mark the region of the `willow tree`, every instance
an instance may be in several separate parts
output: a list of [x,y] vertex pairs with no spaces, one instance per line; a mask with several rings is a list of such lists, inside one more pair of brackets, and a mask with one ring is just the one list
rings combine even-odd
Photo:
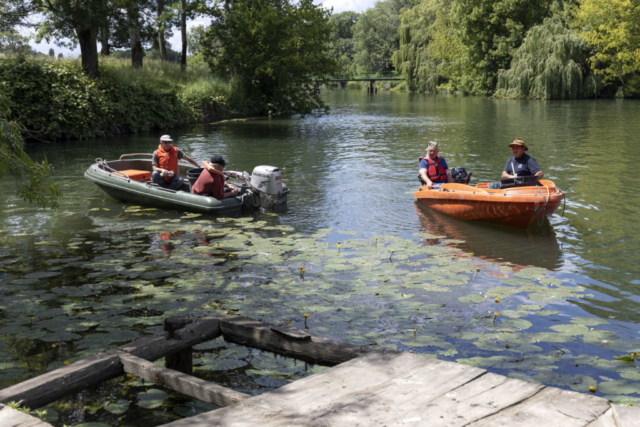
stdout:
[[[46,160],[40,163],[33,161],[24,151],[24,143],[18,125],[9,121],[10,114],[7,97],[0,91],[0,179],[9,176],[15,177],[16,186],[15,190],[20,197],[28,201],[37,203],[42,206],[57,206],[57,198],[59,194],[59,187],[51,181],[51,167]],[[2,186],[7,187],[6,183]]]
[[443,86],[450,90],[456,89],[453,80],[461,77],[466,55],[465,47],[459,39],[450,11],[454,0],[425,0],[417,6],[404,12],[401,16],[400,37],[399,49],[392,55],[392,62],[405,78],[407,85],[411,91],[424,91],[433,92]]
[[496,96],[516,98],[526,97],[542,99],[571,99],[596,97],[598,90],[597,80],[589,68],[588,63],[589,51],[586,44],[578,34],[565,27],[558,19],[546,19],[542,25],[536,26],[529,30],[521,46],[514,53],[510,69],[499,71]]
[[550,16],[552,0],[456,0],[452,8],[461,40],[466,46],[474,80],[473,85],[469,88],[470,92],[477,94],[490,94],[495,90],[498,70],[507,68],[512,59],[512,55],[522,42],[527,31],[534,26],[541,24],[546,17]]

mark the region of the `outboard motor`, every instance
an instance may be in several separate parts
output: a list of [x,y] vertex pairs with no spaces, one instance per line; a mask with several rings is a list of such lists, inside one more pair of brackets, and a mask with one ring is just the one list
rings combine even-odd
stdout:
[[451,168],[451,174],[452,178],[455,183],[468,184],[471,178],[472,174],[472,173],[467,174],[466,170],[461,167]]
[[260,198],[260,207],[268,209],[279,203],[283,203],[286,201],[281,199],[282,193],[282,180],[279,168],[270,166],[256,166],[251,175],[250,184],[251,188]]

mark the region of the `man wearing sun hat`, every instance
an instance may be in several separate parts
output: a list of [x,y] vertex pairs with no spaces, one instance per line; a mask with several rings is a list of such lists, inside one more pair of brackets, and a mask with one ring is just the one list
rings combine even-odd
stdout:
[[153,183],[176,190],[178,190],[182,187],[184,180],[178,174],[178,161],[184,158],[198,168],[200,167],[197,162],[176,147],[172,145],[172,138],[168,135],[163,135],[160,139],[158,149],[153,153],[152,166],[153,171],[151,177]]
[[512,148],[513,157],[508,160],[500,178],[511,178],[534,175],[540,179],[543,177],[543,173],[537,163],[535,159],[524,153],[529,150],[524,140],[520,138],[516,138],[513,142],[507,145]]

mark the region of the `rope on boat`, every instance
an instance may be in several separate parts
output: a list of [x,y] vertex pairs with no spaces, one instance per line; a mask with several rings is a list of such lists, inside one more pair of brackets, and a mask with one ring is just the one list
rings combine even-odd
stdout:
[[[547,195],[546,200],[544,195],[541,190],[537,186],[536,189],[538,190],[544,201],[544,203],[542,207],[537,210],[534,209],[534,213],[536,216],[536,220],[539,227],[543,225],[542,224],[544,220],[545,215],[543,214],[545,213],[547,204],[550,199],[550,195],[549,186],[544,186],[547,190]],[[539,214],[542,213],[542,215]]]

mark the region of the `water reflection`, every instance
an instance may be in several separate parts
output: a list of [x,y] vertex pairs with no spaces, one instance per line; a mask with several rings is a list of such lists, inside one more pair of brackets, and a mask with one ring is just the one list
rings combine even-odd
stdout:
[[516,269],[528,266],[543,267],[553,271],[558,269],[561,265],[562,251],[555,235],[553,228],[547,219],[541,224],[532,224],[528,229],[524,230],[493,224],[461,221],[449,218],[415,202],[415,207],[422,231],[434,235],[445,236],[456,241],[452,245],[481,259],[492,262],[510,262]]

